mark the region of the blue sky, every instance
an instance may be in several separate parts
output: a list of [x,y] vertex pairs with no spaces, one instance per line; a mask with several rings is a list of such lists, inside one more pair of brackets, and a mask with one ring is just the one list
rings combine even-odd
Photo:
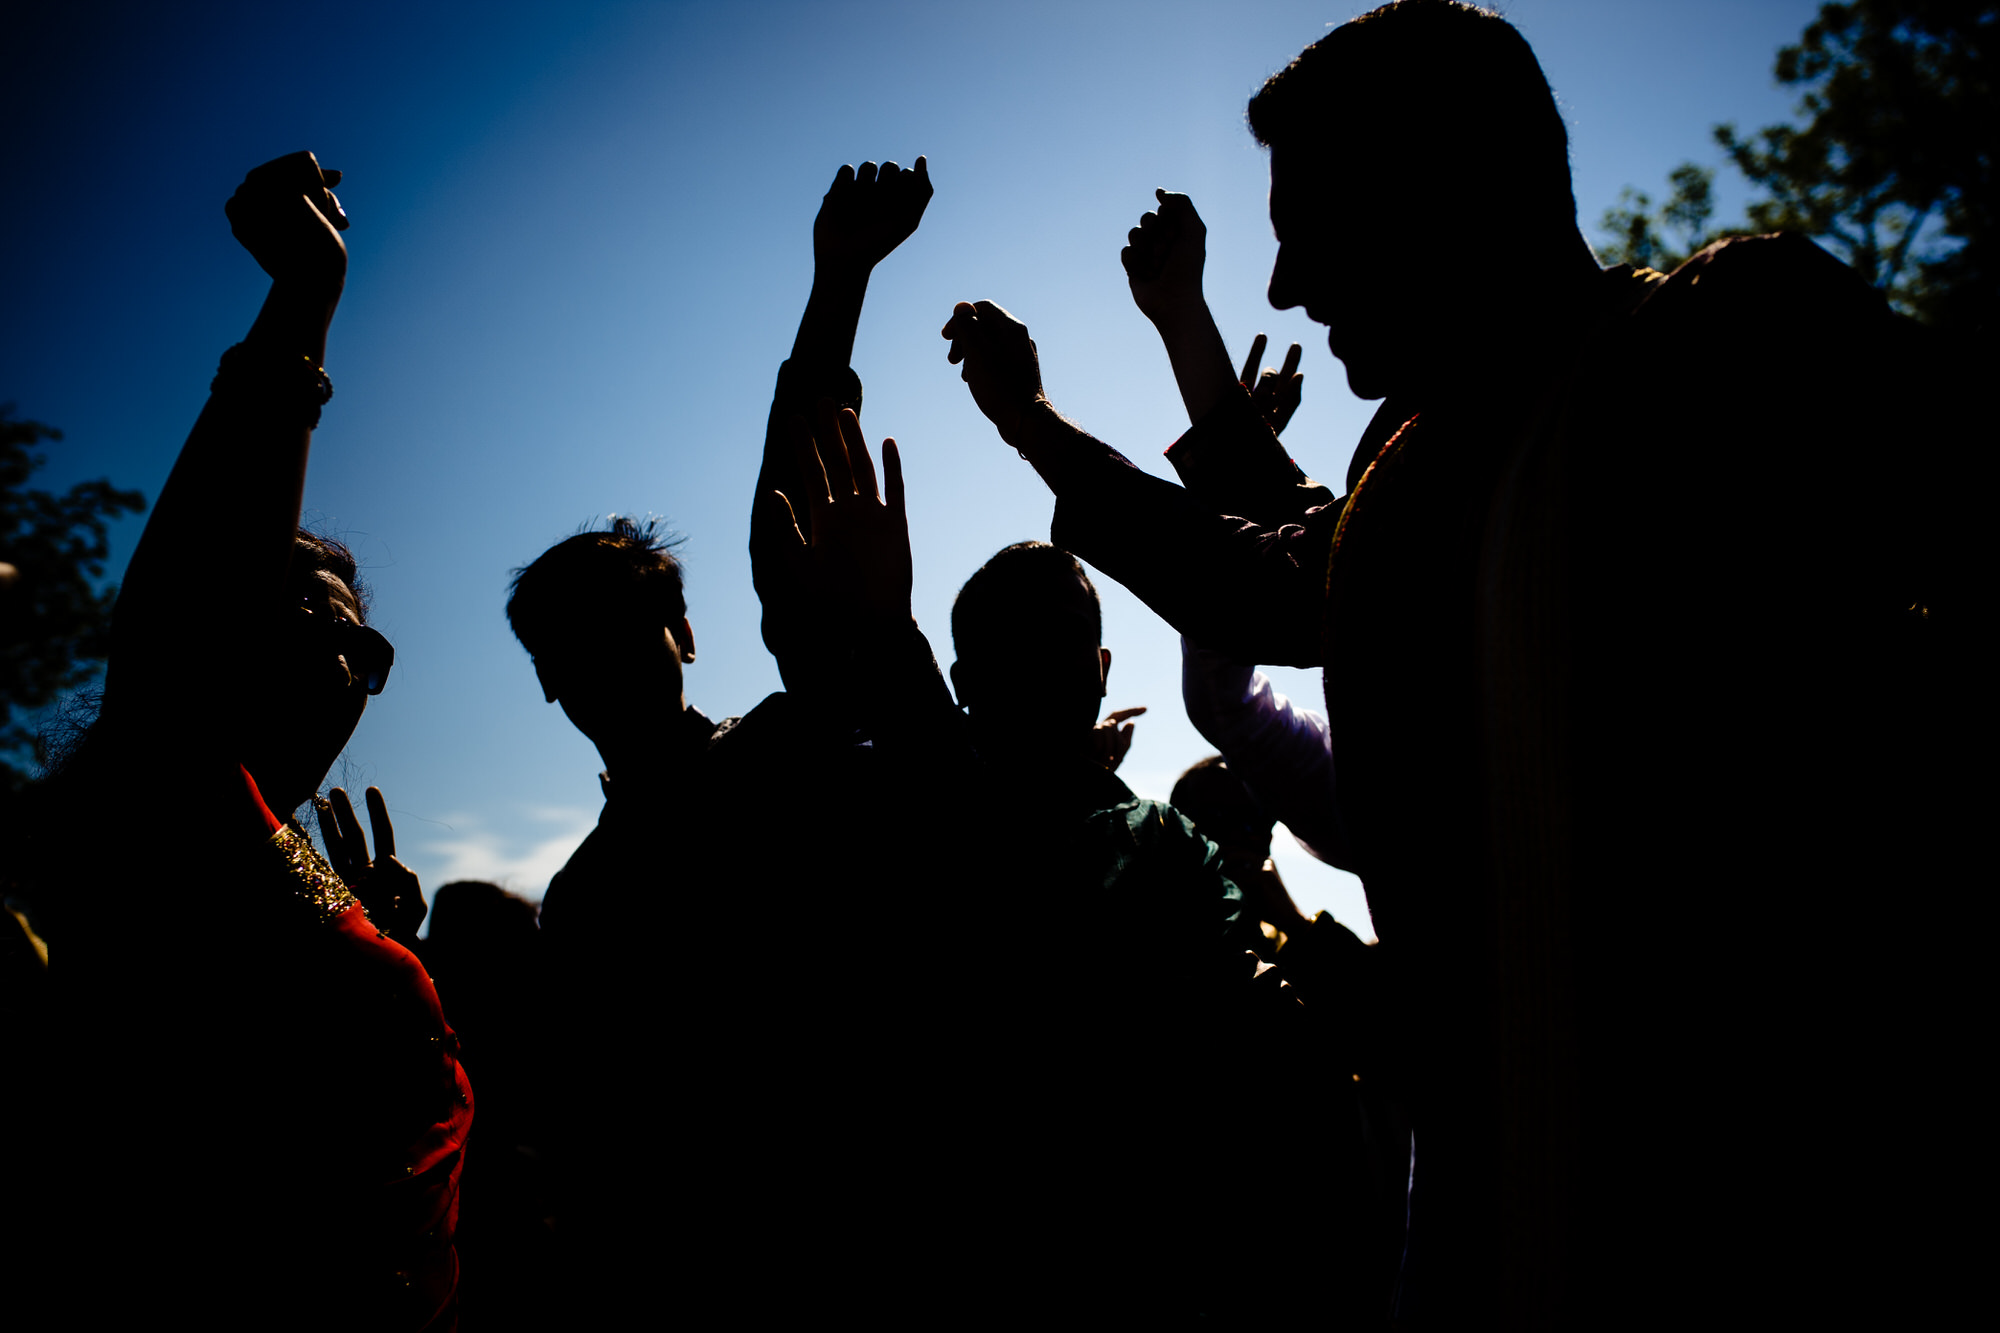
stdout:
[[[948,663],[948,603],[962,580],[1000,545],[1046,534],[1052,498],[973,408],[937,334],[956,299],[994,298],[1031,325],[1051,397],[1065,412],[1165,476],[1159,453],[1186,425],[1164,355],[1128,296],[1116,252],[1158,185],[1190,192],[1209,226],[1209,301],[1238,357],[1256,332],[1305,344],[1306,400],[1285,438],[1308,472],[1339,478],[1371,407],[1351,398],[1316,325],[1263,302],[1274,245],[1264,211],[1266,161],[1243,127],[1243,104],[1265,76],[1360,6],[1292,3],[725,4],[70,5],[12,19],[0,214],[0,400],[64,429],[44,483],[103,475],[155,497],[222,351],[247,329],[266,284],[231,238],[220,207],[249,166],[302,147],[344,171],[352,272],[326,363],[338,391],[315,441],[307,517],[353,543],[376,590],[374,620],[398,645],[396,678],[370,708],[334,777],[385,788],[404,855],[429,885],[477,875],[535,895],[596,817],[596,754],[541,694],[501,615],[507,574],[582,522],[612,513],[661,513],[686,535],[690,615],[700,648],[688,696],[713,717],[747,710],[779,683],[760,642],[743,541],[765,410],[811,280],[811,217],[839,163],[929,156],[937,193],[920,232],[876,273],[856,350],[870,436],[900,440],[910,481],[919,619]],[[1533,43],[1567,117],[1584,234],[1627,183],[1658,194],[1679,161],[1720,162],[1708,128],[1788,119],[1792,98],[1771,80],[1772,57],[1817,11],[1811,0],[1520,0],[1500,6]],[[1122,774],[1142,794],[1164,796],[1176,773],[1208,750],[1180,711],[1176,636],[1119,587],[1100,579],[1114,664],[1107,706],[1150,705]],[[1280,862],[1301,901],[1366,927],[1352,881],[1281,847]],[[1481,200],[1464,200],[1463,251],[1438,260],[1476,268],[1506,261],[1482,246]],[[186,554],[191,616],[198,617],[203,570],[230,558],[227,532]],[[1281,689],[1316,703],[1316,674],[1277,670]],[[1726,170],[1717,181],[1725,217],[1745,198]],[[121,564],[140,530],[128,521],[115,539]]]

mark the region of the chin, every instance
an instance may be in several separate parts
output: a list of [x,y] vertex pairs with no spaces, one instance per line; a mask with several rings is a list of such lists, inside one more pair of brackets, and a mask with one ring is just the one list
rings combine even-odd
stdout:
[[1330,353],[1343,364],[1350,391],[1357,397],[1364,399],[1378,399],[1388,395],[1380,368],[1371,357],[1344,343],[1337,328],[1328,327],[1327,342]]
[[1391,391],[1385,374],[1381,368],[1359,358],[1343,358],[1349,388],[1355,397],[1365,400],[1378,400],[1388,397]]
[[281,747],[249,754],[240,759],[257,783],[266,804],[280,819],[287,818],[318,794],[347,743],[353,729],[351,723],[345,726],[331,725],[315,736],[294,731],[285,735]]

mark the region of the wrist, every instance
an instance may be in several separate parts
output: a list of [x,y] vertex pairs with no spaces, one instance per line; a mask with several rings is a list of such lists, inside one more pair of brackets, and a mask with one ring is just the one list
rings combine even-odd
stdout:
[[873,261],[841,256],[815,257],[814,288],[831,292],[845,292],[858,288],[865,289],[875,265]]
[[1213,321],[1203,293],[1198,287],[1194,292],[1153,301],[1144,312],[1156,328],[1164,332],[1201,327]]
[[1033,454],[1042,435],[1042,428],[1047,419],[1056,412],[1044,393],[1037,392],[1035,396],[1022,406],[1008,425],[999,430],[1003,441],[1026,456]]
[[333,308],[337,305],[344,291],[345,277],[343,273],[306,276],[292,276],[274,279],[271,290],[271,301],[300,309],[316,309],[324,307],[330,316]]
[[275,343],[311,356],[316,362],[324,360],[324,345],[345,284],[342,280],[289,279],[275,281],[252,329],[249,341]]

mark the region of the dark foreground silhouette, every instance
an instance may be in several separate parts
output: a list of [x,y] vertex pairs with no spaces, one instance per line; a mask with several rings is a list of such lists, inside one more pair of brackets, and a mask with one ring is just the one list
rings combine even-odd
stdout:
[[[210,395],[153,510],[120,591],[101,713],[44,792],[51,812],[32,855],[64,969],[54,1010],[55,1201],[47,1234],[58,1322],[123,1327],[182,1310],[215,1328],[445,1328],[455,1323],[457,1189],[472,1096],[431,981],[408,948],[425,908],[414,877],[394,859],[394,834],[379,790],[368,791],[374,854],[343,791],[319,807],[331,866],[287,815],[310,800],[394,661],[389,642],[366,625],[366,595],[346,548],[297,528],[311,432],[332,390],[320,364],[347,266],[333,173],[302,152],[252,170],[226,209],[237,238],[272,278],[271,292],[245,340],[225,353]],[[201,578],[200,650],[190,650],[188,552],[215,551]],[[170,755],[176,780],[162,793],[154,778]]]
[[[918,626],[900,450],[865,443],[852,350],[869,278],[925,216],[929,164],[841,167],[814,221],[815,280],[769,413],[749,531],[754,586],[784,690],[720,722],[688,703],[698,660],[673,540],[629,519],[567,537],[517,572],[506,610],[540,683],[603,759],[604,814],[535,910],[491,884],[447,884],[425,918],[381,794],[317,790],[395,660],[346,549],[297,528],[310,434],[327,399],[324,337],[347,272],[336,174],[300,153],[253,170],[228,207],[235,233],[274,281],[252,332],[228,353],[126,576],[101,715],[43,785],[26,867],[36,930],[9,936],[8,995],[36,1014],[32,1187],[58,1203],[31,1250],[71,1324],[390,1329],[818,1322],[847,1315],[877,1326],[1621,1326],[1634,1322],[1935,1324],[1970,1301],[1976,1230],[1950,1221],[1987,1180],[1972,1090],[1986,917],[1970,852],[1978,787],[1962,771],[1991,733],[1973,671],[1989,594],[1974,540],[1989,469],[1967,404],[1973,371],[1809,243],[1780,235],[1713,245],[1671,274],[1598,266],[1576,232],[1563,124],[1531,50],[1503,20],[1448,0],[1401,0],[1334,30],[1258,92],[1249,122],[1272,156],[1273,303],[1321,321],[1356,393],[1384,400],[1337,497],[1277,443],[1301,392],[1297,367],[1236,369],[1200,295],[1204,235],[1191,199],[1161,191],[1121,255],[1134,299],[1159,330],[1192,426],[1168,453],[1183,486],[1149,476],[1054,411],[1026,327],[992,302],[958,305],[944,330],[977,405],[1056,493],[1053,542],[1009,545],[968,578],[953,609],[948,674]],[[1130,588],[1185,635],[1187,699],[1224,754],[1158,803],[1116,778],[1133,710],[1099,721],[1112,657],[1082,558]],[[1298,912],[1266,859],[1276,812],[1324,859],[1362,875],[1379,944]],[[1255,662],[1321,667],[1324,718],[1260,691]],[[1469,197],[1490,217],[1487,266],[1469,273],[1449,225]],[[221,550],[204,564],[198,631],[190,622],[187,552]],[[313,802],[325,857],[287,816]]]
[[[1340,498],[1298,473],[1221,358],[1210,358],[1214,402],[1175,449],[1188,491],[1142,474],[1048,405],[1025,328],[993,304],[959,305],[945,331],[978,404],[1057,493],[1053,538],[1134,590],[1193,641],[1243,660],[1324,666],[1338,804],[1392,975],[1386,1077],[1408,1103],[1417,1145],[1402,1318],[1580,1320],[1633,1309],[1694,1315],[1725,1297],[1764,1313],[1940,1310],[1962,1293],[1910,1279],[1959,1244],[1905,1223],[1947,1211],[1942,1181],[1856,1147],[1912,1115],[1900,1080],[1856,1075],[1877,1060],[1937,1071],[1920,1120],[1947,1140],[1971,1130],[1952,1070],[1978,1010],[1964,932],[1985,916],[1963,893],[1972,824],[1959,753],[1974,710],[1967,651],[1979,613],[1969,496],[1980,493],[1952,358],[1819,249],[1787,236],[1718,243],[1672,275],[1597,268],[1575,228],[1560,118],[1528,46],[1499,18],[1436,0],[1404,0],[1335,30],[1272,80],[1251,104],[1251,128],[1272,151],[1271,213],[1281,244],[1269,296],[1322,322],[1357,394],[1385,399]],[[1482,199],[1496,228],[1475,288],[1452,263],[1449,197]],[[1924,901],[1932,927],[1886,937],[1855,924],[1888,885]],[[1727,928],[1692,939],[1674,903],[1688,893],[1721,907]],[[1770,1281],[1747,1294],[1727,1275],[1755,1268]],[[1622,371],[1643,364],[1660,388],[1642,392]]]

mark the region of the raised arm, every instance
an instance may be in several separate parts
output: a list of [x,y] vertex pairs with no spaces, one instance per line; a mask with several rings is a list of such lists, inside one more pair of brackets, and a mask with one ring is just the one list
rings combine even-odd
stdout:
[[1281,434],[1300,404],[1302,377],[1297,371],[1303,348],[1292,343],[1281,369],[1259,368],[1267,343],[1266,335],[1258,333],[1240,373],[1231,372],[1229,354],[1206,301],[1203,286],[1206,229],[1188,196],[1156,189],[1160,210],[1143,214],[1120,255],[1136,305],[1155,326],[1168,353],[1191,425],[1202,421],[1238,386],[1250,395],[1252,405],[1274,434]]
[[1182,633],[1243,660],[1305,666],[1321,664],[1320,621],[1328,556],[1338,510],[1331,497],[1302,511],[1299,523],[1263,524],[1239,517],[1135,467],[1122,455],[1059,414],[1043,393],[1036,349],[1026,327],[992,302],[960,303],[943,331],[975,401],[1003,438],[1035,468],[1058,497],[1051,539],[1126,586]]
[[1135,304],[1156,328],[1166,348],[1191,425],[1207,416],[1226,395],[1240,389],[1231,359],[1205,299],[1203,287],[1206,229],[1188,195],[1157,190],[1158,211],[1144,213],[1120,254]]
[[966,766],[970,755],[961,742],[949,741],[963,722],[910,608],[913,570],[900,457],[895,440],[884,440],[880,482],[854,411],[822,404],[812,425],[793,417],[786,432],[800,486],[790,493],[769,492],[760,500],[771,545],[766,555],[766,579],[785,601],[810,602],[835,629],[825,650],[799,653],[788,666],[787,686],[821,708],[840,707],[874,739],[905,752],[927,752],[943,771]]
[[933,193],[926,158],[919,156],[913,169],[906,171],[894,163],[864,163],[858,170],[843,164],[825,195],[814,224],[815,277],[789,360],[782,366],[769,420],[757,492],[759,498],[775,491],[804,493],[789,425],[793,417],[807,415],[822,397],[859,412],[861,387],[849,364],[868,285],[874,267],[915,231]]
[[1299,404],[1302,378],[1297,372],[1302,349],[1294,343],[1281,370],[1257,371],[1267,340],[1259,333],[1240,374],[1235,370],[1202,290],[1206,229],[1188,196],[1159,190],[1159,211],[1144,214],[1121,253],[1135,303],[1155,326],[1168,353],[1192,428],[1166,452],[1187,488],[1219,511],[1274,525],[1296,520],[1304,510],[1333,498],[1304,475],[1277,439]]
[[[933,192],[926,159],[920,156],[910,171],[892,163],[841,167],[824,197],[814,224],[815,276],[790,358],[781,366],[770,412],[752,515],[750,542],[753,582],[764,605],[764,636],[781,667],[814,635],[804,606],[787,600],[788,585],[771,563],[789,556],[792,537],[767,504],[772,493],[802,496],[810,492],[796,449],[795,421],[812,418],[818,403],[829,400],[837,407],[860,411],[862,387],[849,362],[868,283],[874,267],[916,230]],[[800,528],[810,530],[810,511],[796,515]]]
[[[224,354],[211,394],[154,506],[121,587],[115,615],[115,643],[128,644],[145,629],[185,621],[190,554],[227,542],[228,558],[202,561],[200,580],[205,619],[227,637],[254,626],[279,605],[298,525],[312,429],[330,390],[322,369],[328,328],[344,286],[347,257],[340,235],[348,219],[331,191],[341,173],[322,170],[310,152],[298,152],[251,170],[225,207],[234,235],[272,279],[270,292],[244,341]],[[216,660],[228,660],[234,644],[204,652],[149,652],[144,672],[150,684],[184,700],[183,686],[212,681]]]

